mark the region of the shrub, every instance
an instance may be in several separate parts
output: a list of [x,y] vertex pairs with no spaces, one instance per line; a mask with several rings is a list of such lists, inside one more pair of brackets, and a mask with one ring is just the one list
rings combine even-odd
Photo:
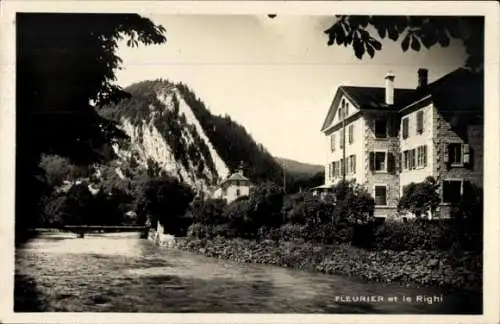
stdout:
[[195,223],[209,224],[216,225],[224,223],[225,221],[223,217],[224,208],[227,206],[226,201],[222,199],[209,199],[205,201],[198,201],[193,204],[193,218]]
[[[250,214],[251,205],[249,200],[237,200],[239,201],[234,201],[227,205],[223,212],[223,216],[225,221],[232,230],[234,230],[235,235],[248,236],[252,234],[249,230],[248,225],[250,222],[249,214]],[[252,233],[255,234],[255,232]]]
[[357,184],[353,181],[342,181],[332,188],[334,193],[335,201],[334,219],[335,223],[339,223],[346,222],[350,224],[366,224],[373,220],[374,208],[375,204],[374,200],[364,187]]
[[298,224],[303,225],[306,223],[306,219],[304,211],[305,203],[305,198],[307,194],[303,193],[298,194],[290,195],[285,196],[283,204],[282,213],[284,217],[285,222],[292,224]]
[[412,219],[405,223],[398,221],[387,221],[375,230],[374,237],[373,247],[380,250],[384,249],[397,251],[410,250],[446,250],[451,248],[454,240],[451,230],[450,223],[445,221],[423,221],[416,219]]
[[207,224],[193,223],[188,227],[187,232],[187,236],[201,239],[206,238],[213,238],[218,237],[233,238],[237,236],[234,229],[230,228],[228,224],[224,224],[216,225]]
[[453,235],[455,236],[455,243],[454,248],[464,250],[472,250],[481,251],[483,248],[483,189],[469,182],[464,182],[463,194],[462,198],[452,210],[451,218]]
[[299,240],[304,238],[304,230],[305,226],[301,225],[293,224],[285,224],[280,227],[280,238],[283,240],[288,241],[292,241]]
[[266,182],[252,189],[250,193],[250,205],[248,226],[255,231],[262,226],[275,227],[279,227],[283,222],[282,212],[284,192],[280,187],[270,182]]
[[439,194],[437,193],[438,185],[436,181],[433,177],[427,177],[425,181],[420,183],[411,183],[404,188],[403,195],[399,201],[398,206],[398,211],[408,211],[412,213],[417,217],[420,217],[428,212],[434,213],[440,202]]

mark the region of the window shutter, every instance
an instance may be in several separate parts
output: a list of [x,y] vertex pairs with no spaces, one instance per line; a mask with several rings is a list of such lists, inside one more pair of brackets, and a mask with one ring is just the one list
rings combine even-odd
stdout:
[[428,160],[427,153],[427,145],[424,145],[423,148],[424,162],[423,160],[424,166],[425,167],[427,167],[427,158]]
[[412,149],[412,160],[411,158],[412,165],[412,169],[415,169],[416,167],[416,157],[417,159],[416,150],[414,149]]
[[372,172],[375,168],[375,156],[374,152],[370,152],[370,169]]
[[342,148],[343,148],[344,140],[344,134],[345,132],[343,128],[340,132],[340,140],[339,147]]
[[421,114],[421,134],[422,132],[423,134],[425,121],[424,116],[424,111],[422,111]]
[[418,111],[417,114],[417,133],[421,134],[423,131],[423,111]]
[[399,153],[399,172],[402,172],[403,168],[403,154],[401,153]]
[[403,121],[403,126],[402,124],[403,132],[402,130],[403,135],[403,139],[409,138],[408,137],[408,118],[404,118]]
[[444,163],[449,163],[449,145],[448,143],[444,143],[443,146],[443,159]]
[[356,155],[353,155],[352,158],[352,164],[353,172],[355,175],[356,171]]
[[462,150],[463,152],[463,163],[465,164],[469,164],[470,162],[470,149],[469,144],[463,144]]
[[388,173],[394,173],[395,171],[395,163],[394,154],[392,153],[388,153],[387,158],[387,164],[388,162],[387,169]]

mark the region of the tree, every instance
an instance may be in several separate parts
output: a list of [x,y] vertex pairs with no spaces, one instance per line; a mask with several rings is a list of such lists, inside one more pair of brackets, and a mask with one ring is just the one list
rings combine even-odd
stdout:
[[161,177],[146,180],[142,187],[137,204],[138,214],[143,214],[142,219],[145,219],[144,215],[149,215],[153,226],[159,221],[169,233],[182,233],[188,226],[185,214],[190,204],[194,197],[194,194],[190,187],[173,177]]
[[412,213],[417,217],[420,217],[428,212],[433,213],[435,212],[440,202],[440,198],[437,190],[439,186],[433,177],[427,177],[425,181],[420,183],[411,183],[403,189],[403,195],[398,204],[398,211],[408,211]]
[[229,226],[230,229],[234,230],[234,234],[245,237],[249,234],[255,234],[254,229],[248,226],[251,222],[249,215],[252,207],[249,199],[243,199],[239,200],[236,200],[227,205],[223,212],[224,218]]
[[89,169],[84,167],[73,165],[69,159],[56,155],[51,155],[43,154],[40,162],[40,166],[43,170],[45,174],[45,180],[48,185],[52,187],[56,187],[62,185],[65,180],[75,180],[80,177],[84,177],[89,175]]
[[335,209],[334,214],[335,216],[334,223],[366,224],[373,220],[375,202],[372,196],[368,193],[364,187],[357,184],[353,181],[341,181],[332,188],[334,193],[335,201]]
[[92,194],[85,183],[81,183],[72,186],[68,191],[68,192],[56,194],[49,198],[44,208],[44,225],[48,226],[73,225],[84,225],[92,223],[93,207],[94,198]]
[[222,199],[209,199],[205,201],[196,201],[193,205],[193,214],[194,222],[203,224],[208,225],[218,225],[224,223],[223,213],[226,206],[226,201]]
[[275,227],[279,227],[284,221],[282,214],[282,212],[284,193],[282,188],[271,182],[266,182],[256,187],[252,188],[250,195],[250,202],[251,208],[250,213],[250,217],[255,230],[262,226]]
[[126,39],[129,46],[136,46],[140,43],[147,45],[164,43],[166,39],[164,35],[165,29],[136,14],[90,14],[18,13],[16,21],[17,30],[16,89],[16,147],[17,151],[16,180],[16,229],[21,230],[34,224],[39,214],[38,202],[42,193],[34,175],[41,174],[38,166],[41,153],[54,154],[69,158],[74,164],[85,165],[104,160],[110,144],[126,135],[117,128],[116,123],[99,116],[98,109],[111,102],[117,102],[129,95],[114,83],[116,70],[120,68],[121,60],[116,54],[119,41]]
[[[438,44],[443,47],[449,46],[451,38],[462,40],[468,56],[466,66],[474,70],[479,70],[483,68],[484,56],[484,18],[472,16],[365,16],[336,15],[337,21],[324,32],[328,35],[328,45],[342,45],[352,47],[357,58],[362,59],[366,52],[372,59],[377,51],[383,50],[381,40],[388,38],[393,41],[401,41],[401,49],[405,52],[410,48],[415,51],[419,51],[423,47],[429,49]],[[376,30],[376,36],[371,30]]]

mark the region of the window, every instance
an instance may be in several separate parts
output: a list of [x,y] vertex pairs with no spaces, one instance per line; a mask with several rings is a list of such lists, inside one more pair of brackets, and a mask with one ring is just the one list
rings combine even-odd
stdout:
[[349,160],[350,158],[349,164],[350,170],[349,168],[349,173],[351,174],[355,174],[356,172],[356,156],[354,155],[350,155]]
[[344,117],[348,116],[349,112],[349,105],[346,101],[345,103],[344,110]]
[[424,129],[424,113],[421,109],[421,111],[418,111],[416,117],[417,115],[417,123],[416,128],[417,134],[422,134]]
[[462,189],[462,181],[460,180],[444,180],[442,186],[442,199],[444,203],[456,203],[461,199]]
[[337,161],[336,164],[336,176],[339,177],[341,173],[340,166],[340,161]]
[[345,165],[344,166],[345,162],[344,159],[340,159],[340,172],[342,176],[344,175]]
[[463,160],[462,151],[462,144],[460,143],[451,143],[448,145],[449,163],[452,165],[461,165]]
[[236,196],[239,197],[241,193],[239,188],[238,190],[237,188],[236,192]]
[[406,150],[403,152],[404,162],[404,168],[405,170],[409,170],[410,168],[410,151]]
[[384,152],[376,152],[375,155],[375,170],[378,171],[385,171],[386,169],[386,153]]
[[405,139],[409,137],[409,121],[408,117],[404,118],[403,117],[402,124],[402,133],[403,139]]
[[331,135],[331,151],[335,151],[335,133]]
[[339,106],[338,117],[339,118],[337,119],[342,120],[343,110],[343,104],[340,108]]
[[386,138],[387,136],[387,121],[383,119],[379,119],[381,120],[375,120],[374,127],[375,137],[378,138]]
[[375,205],[380,206],[386,206],[387,204],[387,187],[384,185],[376,185],[374,189],[375,193]]
[[340,140],[339,147],[342,149],[344,146],[344,142],[345,130],[341,130],[343,131],[340,131]]
[[354,125],[350,125],[348,129],[349,143],[350,144],[352,144],[354,140]]
[[423,146],[419,146],[417,149],[417,166],[418,168],[422,168],[427,166],[427,146],[425,145]]
[[375,171],[384,172],[388,171],[387,170],[387,156],[386,152],[371,152],[371,169]]

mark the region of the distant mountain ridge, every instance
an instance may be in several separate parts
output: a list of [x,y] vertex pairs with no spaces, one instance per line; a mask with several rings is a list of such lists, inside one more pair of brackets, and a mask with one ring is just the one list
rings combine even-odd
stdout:
[[324,170],[324,167],[321,165],[306,163],[286,158],[279,157],[275,157],[276,161],[285,169],[287,173],[293,176],[297,179],[303,179],[310,178],[316,175]]

